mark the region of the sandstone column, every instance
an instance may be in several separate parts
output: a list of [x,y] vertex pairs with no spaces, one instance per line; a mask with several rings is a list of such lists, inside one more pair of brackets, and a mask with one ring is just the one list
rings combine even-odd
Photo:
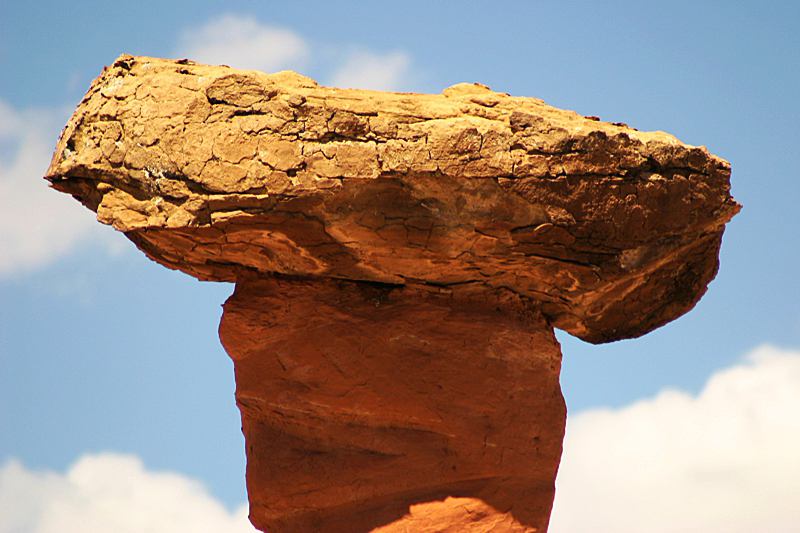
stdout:
[[315,531],[338,532],[369,531],[377,525],[400,519],[412,504],[442,500],[449,496],[477,497],[502,514],[513,509],[514,519],[544,531],[552,500],[566,413],[558,383],[560,352],[550,327],[536,308],[503,290],[476,300],[401,286],[360,282],[304,280],[282,278],[243,280],[226,304],[219,335],[235,363],[238,405],[242,411],[248,462],[248,488],[253,523],[267,531]]
[[692,309],[714,276],[724,224],[739,210],[729,193],[730,166],[701,147],[686,146],[665,133],[647,133],[552,108],[535,99],[510,97],[477,85],[456,85],[440,95],[414,95],[325,88],[293,73],[264,74],[178,61],[122,56],[96,79],[63,132],[46,177],[56,189],[70,193],[129,238],[153,260],[206,281],[236,281],[236,290],[225,306],[219,335],[234,364],[248,458],[247,481],[253,524],[267,532],[303,532],[546,531],[566,414],[558,383],[560,353],[553,326],[593,343],[640,336]]

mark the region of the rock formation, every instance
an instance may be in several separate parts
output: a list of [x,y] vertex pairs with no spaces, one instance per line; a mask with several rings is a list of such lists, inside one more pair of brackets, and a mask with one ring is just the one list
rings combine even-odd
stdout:
[[715,274],[723,227],[739,208],[729,194],[729,165],[700,147],[686,146],[665,133],[647,133],[548,107],[538,100],[495,93],[480,85],[457,84],[438,95],[402,94],[325,88],[289,71],[271,75],[178,61],[122,56],[96,79],[62,134],[46,177],[54,188],[71,194],[128,237],[153,260],[203,280],[236,282],[236,290],[225,305],[219,335],[234,364],[248,462],[247,483],[253,524],[270,532],[547,531],[566,413],[558,384],[560,353],[553,326],[593,343],[639,336],[691,310]]

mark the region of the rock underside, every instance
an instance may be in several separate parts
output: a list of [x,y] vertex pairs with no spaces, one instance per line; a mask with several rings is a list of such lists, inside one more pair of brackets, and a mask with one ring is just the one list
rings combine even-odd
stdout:
[[723,226],[740,209],[729,194],[730,165],[699,147],[687,146],[665,133],[648,133],[545,106],[541,101],[495,93],[480,85],[456,85],[435,96],[326,88],[293,73],[266,74],[178,61],[122,56],[96,79],[62,133],[46,178],[96,212],[99,220],[125,233],[149,258],[202,280],[237,282],[235,293],[225,305],[219,334],[234,363],[248,457],[247,479],[253,523],[264,531],[361,533],[367,531],[546,531],[566,414],[558,385],[560,353],[553,326],[593,343],[639,336],[691,310],[716,273]]

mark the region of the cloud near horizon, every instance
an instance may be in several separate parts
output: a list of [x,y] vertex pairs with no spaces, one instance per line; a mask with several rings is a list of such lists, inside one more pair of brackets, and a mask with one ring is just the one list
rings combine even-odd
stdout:
[[64,474],[31,471],[15,460],[8,460],[0,469],[0,533],[258,533],[247,518],[247,504],[231,513],[209,494],[202,484],[177,473],[146,470],[140,459],[132,455],[104,453],[83,455]]
[[[800,517],[797,505],[800,495],[800,352],[763,346],[748,354],[743,363],[713,374],[697,397],[669,389],[620,409],[594,409],[569,417],[550,533],[655,533],[679,531],[688,533],[768,531],[772,533],[796,533]],[[198,533],[251,532],[244,505],[231,514],[197,482],[180,474],[149,471],[136,456],[108,453],[81,457],[63,474],[28,470],[13,458],[0,467],[0,533],[65,533],[124,532],[151,533],[190,531]]]
[[655,398],[643,399],[621,409],[594,409],[569,417],[553,512],[550,533],[655,533],[679,531],[688,533],[768,531],[772,533],[797,533],[800,517],[800,353],[764,345],[748,354],[743,363],[714,373],[696,397],[674,390],[663,390]]

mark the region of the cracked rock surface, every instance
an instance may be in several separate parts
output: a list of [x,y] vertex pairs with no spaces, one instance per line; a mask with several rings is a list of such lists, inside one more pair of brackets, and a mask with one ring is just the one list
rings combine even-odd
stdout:
[[599,342],[639,336],[681,315],[694,305],[715,273],[723,226],[739,210],[729,193],[730,166],[701,147],[686,146],[665,133],[644,133],[552,108],[535,99],[510,97],[477,85],[456,85],[437,95],[403,94],[325,88],[289,71],[271,75],[177,61],[122,56],[96,79],[63,132],[47,176],[56,189],[75,195],[104,222],[123,232],[155,261],[203,280],[236,281],[243,270],[448,288],[473,284],[475,291],[505,288],[538,301],[551,324],[585,340]]
[[326,88],[292,72],[266,74],[171,60],[122,56],[95,80],[61,135],[47,177],[55,189],[72,194],[159,263],[203,280],[236,282],[236,290],[225,305],[219,335],[234,364],[248,460],[247,480],[252,522],[263,531],[351,533],[378,532],[545,532],[548,522],[566,415],[558,381],[561,357],[553,326],[593,343],[640,336],[692,309],[716,273],[723,227],[740,208],[729,194],[730,165],[703,148],[685,145],[666,133],[647,133],[549,107],[539,100],[499,94],[477,84],[459,84],[436,96]]

